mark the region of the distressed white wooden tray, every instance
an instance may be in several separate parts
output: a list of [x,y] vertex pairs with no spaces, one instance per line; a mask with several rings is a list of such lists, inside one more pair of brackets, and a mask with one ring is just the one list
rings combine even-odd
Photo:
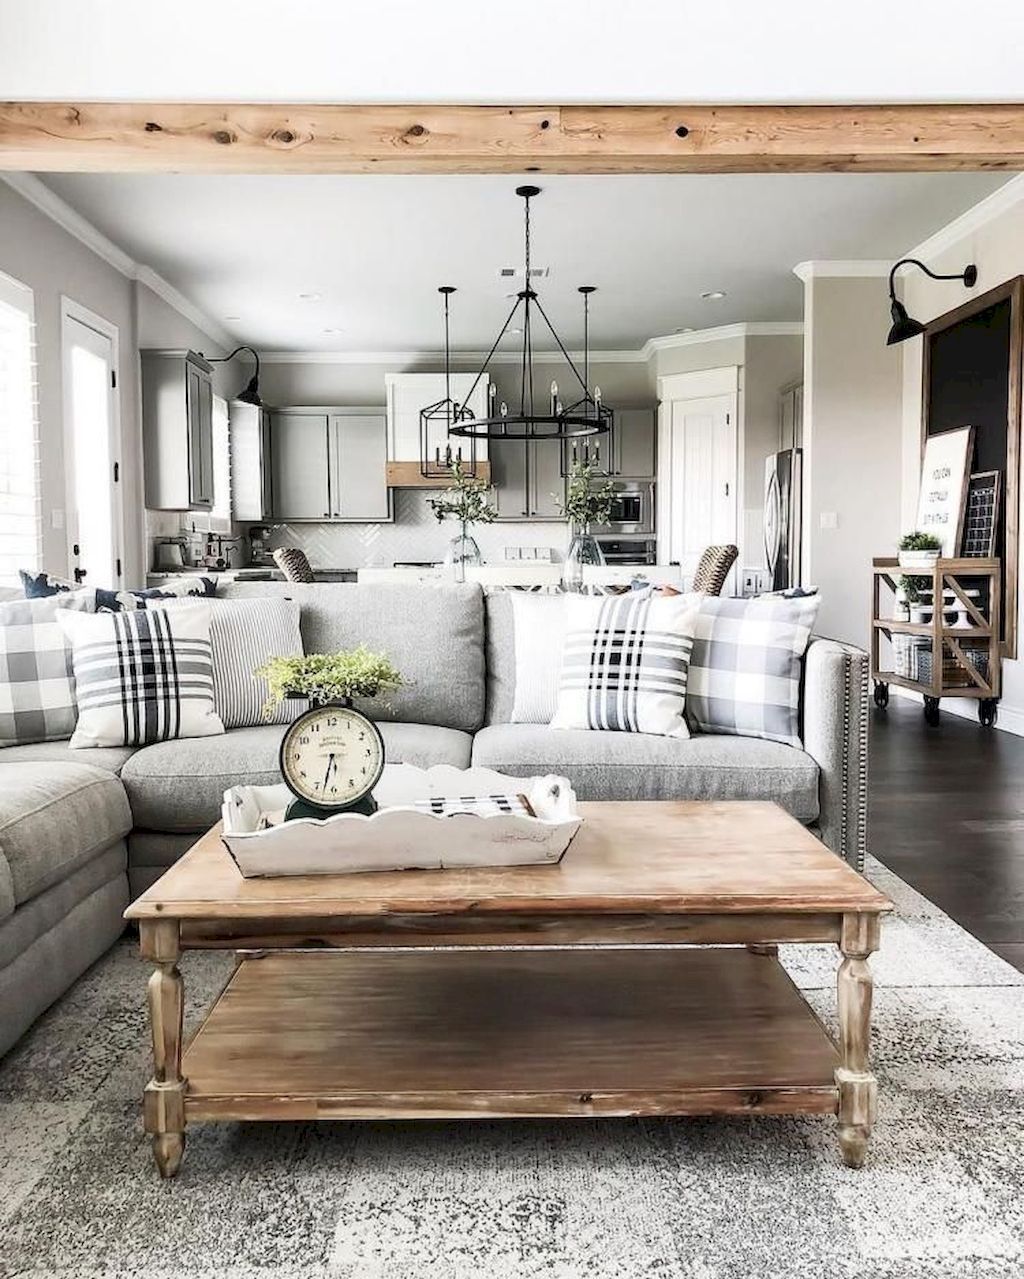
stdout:
[[[408,764],[387,765],[373,792],[379,808],[372,816],[346,812],[323,819],[302,818],[259,830],[263,815],[282,811],[293,797],[285,785],[234,787],[224,792],[222,839],[244,877],[331,874],[387,870],[556,863],[561,858],[581,823],[572,786],[562,777],[513,778],[485,768],[462,770],[443,764],[424,770]],[[475,796],[514,792],[526,795],[536,815],[508,814],[434,814],[411,807],[414,802],[434,797]]]

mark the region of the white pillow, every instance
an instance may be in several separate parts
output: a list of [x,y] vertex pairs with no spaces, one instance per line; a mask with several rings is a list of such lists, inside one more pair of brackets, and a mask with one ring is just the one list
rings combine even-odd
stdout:
[[[274,596],[252,598],[204,600],[199,606],[206,609],[209,619],[213,675],[213,696],[216,709],[226,729],[255,726],[267,723],[291,723],[297,711],[296,703],[280,702],[268,719],[262,713],[268,694],[267,681],[255,677],[253,672],[272,657],[303,655],[303,646],[299,627],[300,605],[292,599]],[[170,608],[175,614],[182,609],[196,607],[196,601],[180,599],[148,601],[149,609]]]
[[515,689],[510,721],[514,723],[550,723],[557,709],[559,681],[564,640],[568,596],[564,594],[548,594],[511,592],[513,620],[515,664]]
[[663,597],[631,592],[623,595],[598,597],[574,596],[567,602],[566,636],[563,653],[557,710],[550,724],[556,728],[635,732],[684,738],[690,737],[684,717],[687,675],[700,596],[694,594]]
[[225,727],[215,711],[208,609],[201,604],[184,604],[173,609],[133,610],[89,615],[60,609],[55,617],[71,642],[79,720],[69,744],[72,749],[100,746],[141,745],[163,740],[222,734]]

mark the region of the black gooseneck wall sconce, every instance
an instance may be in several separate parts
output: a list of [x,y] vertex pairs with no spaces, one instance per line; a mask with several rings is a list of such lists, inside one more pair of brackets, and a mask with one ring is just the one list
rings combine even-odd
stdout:
[[240,402],[260,407],[262,406],[262,400],[259,393],[260,360],[257,352],[251,346],[243,345],[235,348],[227,357],[211,358],[210,363],[228,362],[243,351],[248,353],[253,357],[256,367],[254,373],[243,390],[234,398]]
[[966,288],[973,288],[977,281],[977,267],[973,264],[968,265],[961,273],[947,274],[938,274],[929,269],[924,263],[916,259],[901,259],[892,266],[889,276],[890,307],[892,322],[887,339],[887,345],[895,345],[925,332],[925,325],[909,316],[904,304],[896,299],[894,286],[896,271],[904,265],[916,266],[932,279],[939,280],[961,280]]

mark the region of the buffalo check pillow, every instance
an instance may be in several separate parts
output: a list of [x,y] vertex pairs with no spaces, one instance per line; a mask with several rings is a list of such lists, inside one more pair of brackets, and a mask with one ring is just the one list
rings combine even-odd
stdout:
[[689,734],[684,716],[688,666],[700,596],[688,595],[666,598],[633,592],[616,596],[574,596],[568,601],[557,707],[551,727],[630,732],[687,738]]
[[0,747],[67,739],[75,728],[76,706],[71,646],[57,620],[59,614],[66,611],[93,612],[96,594],[88,589],[36,598],[16,599],[0,604]]
[[687,717],[692,728],[703,733],[759,737],[800,747],[799,704],[802,663],[820,603],[819,595],[796,599],[769,597],[746,599],[705,597],[697,613],[687,689]]
[[71,640],[79,719],[69,745],[73,749],[98,746],[141,745],[169,739],[208,736],[225,732],[214,706],[209,609],[199,603],[167,610],[134,610],[88,615],[62,611],[57,618]]

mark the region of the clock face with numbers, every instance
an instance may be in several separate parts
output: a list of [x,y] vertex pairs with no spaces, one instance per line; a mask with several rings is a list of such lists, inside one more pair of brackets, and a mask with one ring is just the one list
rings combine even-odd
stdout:
[[379,731],[371,721],[349,706],[325,705],[313,708],[299,716],[287,730],[281,745],[280,766],[284,781],[297,798],[320,809],[341,809],[351,807],[369,793],[381,776],[384,765],[384,744]]

